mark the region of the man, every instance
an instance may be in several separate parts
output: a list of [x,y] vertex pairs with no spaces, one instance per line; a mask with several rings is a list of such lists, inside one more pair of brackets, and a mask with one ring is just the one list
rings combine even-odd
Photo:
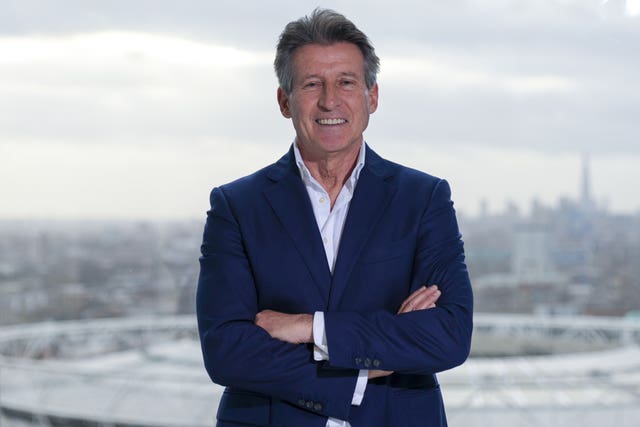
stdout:
[[213,190],[203,239],[200,275],[197,296],[197,315],[205,365],[213,381],[226,387],[217,412],[218,426],[445,426],[446,422],[441,394],[434,373],[462,364],[469,352],[472,327],[472,293],[447,181],[383,160],[364,143],[363,133],[378,102],[377,74],[379,61],[367,37],[345,17],[330,10],[315,10],[310,16],[288,24],[279,38],[275,66],[279,81],[277,99],[282,115],[292,121],[297,136],[288,153],[279,161],[251,175]]

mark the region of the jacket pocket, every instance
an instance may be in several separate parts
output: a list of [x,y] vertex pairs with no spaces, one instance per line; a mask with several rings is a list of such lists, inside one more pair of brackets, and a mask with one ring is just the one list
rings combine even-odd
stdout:
[[433,388],[399,389],[392,391],[391,411],[391,416],[395,423],[394,426],[401,427],[447,427],[447,422],[440,387],[437,386]]
[[394,241],[384,244],[365,248],[365,250],[362,254],[360,261],[361,264],[366,264],[383,262],[404,256],[413,256],[416,241],[415,236],[411,235],[400,240]]
[[264,395],[246,391],[231,389],[226,389],[221,397],[217,414],[217,419],[224,422],[239,423],[242,425],[261,426],[269,426],[271,399]]

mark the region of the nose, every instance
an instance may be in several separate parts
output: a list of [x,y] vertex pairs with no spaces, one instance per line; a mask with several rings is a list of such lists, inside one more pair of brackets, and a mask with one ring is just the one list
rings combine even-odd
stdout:
[[330,111],[340,104],[339,94],[336,88],[331,85],[324,85],[321,93],[318,99],[318,105],[321,109],[326,111]]

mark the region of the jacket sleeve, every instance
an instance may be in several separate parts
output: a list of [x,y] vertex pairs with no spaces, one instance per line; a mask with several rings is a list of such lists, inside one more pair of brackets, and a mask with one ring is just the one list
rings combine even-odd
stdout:
[[311,348],[303,344],[295,345],[271,338],[267,332],[253,323],[257,310],[257,288],[245,250],[239,225],[222,190],[218,188],[211,193],[211,209],[208,213],[201,250],[199,279],[196,300],[198,325],[205,366],[213,382],[226,386],[257,392],[287,401],[292,404],[323,415],[347,420],[357,377],[357,369],[323,369],[313,360]]
[[417,248],[415,252],[411,289],[415,291],[420,285],[437,284],[442,293],[434,308],[397,315],[385,310],[365,313],[347,312],[325,312],[325,325],[330,357],[329,363],[335,367],[365,369],[381,369],[410,374],[431,374],[452,368],[464,362],[469,354],[471,341],[473,300],[471,286],[464,259],[463,243],[458,228],[448,183],[442,179],[436,185],[420,221]]

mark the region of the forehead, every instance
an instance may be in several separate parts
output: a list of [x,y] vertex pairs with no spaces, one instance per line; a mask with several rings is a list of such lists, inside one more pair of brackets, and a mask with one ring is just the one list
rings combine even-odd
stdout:
[[310,75],[321,75],[342,74],[346,73],[364,77],[364,58],[361,51],[355,44],[346,42],[340,42],[328,45],[312,44],[305,45],[295,50],[292,57],[292,67],[294,74],[294,79],[299,78],[304,78]]

